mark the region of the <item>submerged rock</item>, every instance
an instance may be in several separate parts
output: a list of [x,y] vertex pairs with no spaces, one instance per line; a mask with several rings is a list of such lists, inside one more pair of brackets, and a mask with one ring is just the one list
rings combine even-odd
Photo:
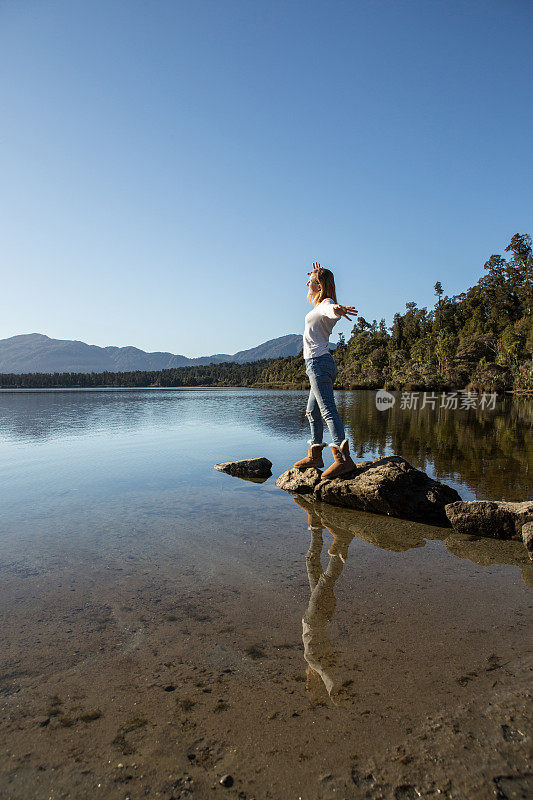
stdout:
[[232,461],[215,464],[214,468],[219,471],[238,477],[256,479],[266,478],[271,476],[272,462],[264,457],[256,458]]
[[521,538],[523,525],[533,520],[533,501],[514,502],[481,500],[479,501],[463,501],[450,503],[445,507],[446,514],[454,530],[466,534],[503,539]]
[[444,508],[446,504],[460,499],[458,493],[452,488],[432,479],[399,456],[390,456],[372,461],[361,462],[347,475],[329,480],[323,478],[316,468],[301,469],[295,468],[287,471],[277,479],[276,484],[282,489],[296,493],[313,493],[314,499],[333,505],[403,518],[443,524],[448,524]]

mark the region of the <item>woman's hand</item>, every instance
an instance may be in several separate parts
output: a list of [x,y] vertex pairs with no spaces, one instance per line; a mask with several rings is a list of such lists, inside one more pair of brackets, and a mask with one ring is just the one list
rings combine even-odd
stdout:
[[337,304],[333,306],[333,310],[334,314],[338,317],[344,317],[349,321],[351,316],[356,316],[358,312],[355,308],[351,306],[346,306]]

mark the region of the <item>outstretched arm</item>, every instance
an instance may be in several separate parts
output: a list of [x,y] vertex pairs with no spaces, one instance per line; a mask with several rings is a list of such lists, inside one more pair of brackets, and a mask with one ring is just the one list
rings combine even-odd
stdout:
[[355,308],[351,306],[346,306],[337,304],[333,306],[333,311],[336,317],[345,317],[348,321],[352,317],[356,316],[358,312]]
[[330,299],[324,302],[320,305],[320,309],[324,316],[337,320],[341,317],[345,317],[348,321],[352,317],[357,315],[357,310],[352,306],[347,306],[336,304]]

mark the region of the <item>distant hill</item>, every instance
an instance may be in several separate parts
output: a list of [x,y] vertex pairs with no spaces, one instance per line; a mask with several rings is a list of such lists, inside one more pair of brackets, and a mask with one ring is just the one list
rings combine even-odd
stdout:
[[302,335],[290,334],[270,340],[250,349],[240,351],[234,354],[217,354],[196,358],[164,352],[149,353],[134,347],[100,347],[79,341],[54,339],[38,333],[14,336],[0,341],[0,372],[9,374],[70,372],[79,373],[102,372],[127,372],[137,370],[159,370],[187,366],[214,364],[225,362],[243,363],[297,355],[302,347]]

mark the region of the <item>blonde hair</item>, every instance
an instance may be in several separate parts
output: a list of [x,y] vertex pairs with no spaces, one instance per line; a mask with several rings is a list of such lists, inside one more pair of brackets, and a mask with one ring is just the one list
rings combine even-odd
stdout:
[[310,288],[307,296],[309,301],[315,306],[326,298],[330,298],[337,304],[337,300],[335,284],[333,273],[329,269],[321,267],[311,273],[320,285],[320,291],[316,293],[312,293]]

